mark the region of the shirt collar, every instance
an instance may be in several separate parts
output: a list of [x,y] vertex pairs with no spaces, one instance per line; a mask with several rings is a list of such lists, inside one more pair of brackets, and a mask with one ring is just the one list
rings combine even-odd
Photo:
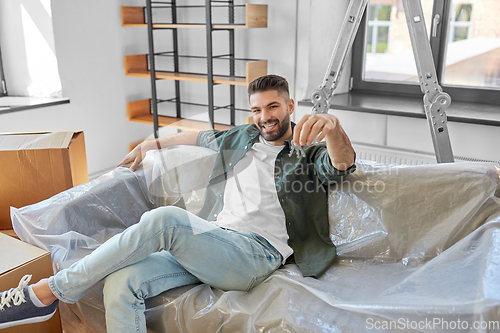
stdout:
[[296,124],[293,122],[291,122],[292,132],[292,136],[288,139],[285,141],[285,146],[289,149],[291,149],[292,144],[293,136],[294,129]]

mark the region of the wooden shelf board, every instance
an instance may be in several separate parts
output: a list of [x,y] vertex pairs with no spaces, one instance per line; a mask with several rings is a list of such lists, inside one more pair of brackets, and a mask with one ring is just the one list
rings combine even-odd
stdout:
[[[156,79],[162,79],[184,81],[199,82],[208,83],[208,77],[203,74],[190,74],[170,73],[156,72]],[[247,81],[243,78],[234,78],[226,77],[214,76],[213,81],[216,84],[221,84],[238,85],[247,86]],[[131,70],[126,73],[127,76],[150,78],[150,71],[144,70]]]
[[123,27],[147,27],[147,24],[135,23],[137,24],[128,23],[122,24]]
[[251,4],[247,3],[245,6],[245,25],[249,28],[266,28],[268,19],[268,6],[261,4]]
[[[267,5],[259,4],[245,4],[245,24],[212,24],[212,29],[238,29],[259,28],[263,28],[267,27],[267,19],[268,21],[267,13],[268,9]],[[121,7],[122,19],[122,26],[127,27],[148,27],[144,19],[144,7],[123,6]],[[154,23],[152,28],[204,28],[207,26],[203,23],[197,24],[166,24]]]
[[[194,28],[204,28],[207,26],[204,24],[153,24],[153,28]],[[213,24],[212,27],[214,29],[246,29],[253,27],[241,24],[240,25],[236,24]],[[122,25],[125,27],[147,27],[147,24],[135,23],[126,23]]]
[[[191,131],[199,131],[206,130],[210,129],[208,123],[206,122],[187,119],[178,118],[165,116],[158,116],[158,120],[159,126],[170,127]],[[131,121],[149,124],[153,124],[153,115],[149,114],[147,115],[141,115],[128,119]],[[234,126],[219,124],[215,124],[215,129],[220,130],[228,130]]]
[[[258,61],[252,61],[246,62],[246,77],[242,78],[221,76],[214,76],[212,81],[216,84],[222,84],[246,86],[256,78],[267,74],[267,60],[260,60]],[[143,54],[133,55],[124,56],[125,75],[130,76],[148,78],[150,77],[150,71],[148,70],[147,55]],[[156,72],[156,79],[162,79],[184,81],[189,81],[206,83],[208,82],[208,78],[206,74],[188,74],[174,73]]]

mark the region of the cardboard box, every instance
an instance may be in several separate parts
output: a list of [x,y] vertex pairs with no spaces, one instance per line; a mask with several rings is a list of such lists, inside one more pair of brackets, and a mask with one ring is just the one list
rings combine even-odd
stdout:
[[[0,234],[0,253],[2,253],[0,261],[0,291],[5,291],[17,287],[22,277],[27,274],[31,274],[32,278],[30,284],[35,283],[41,279],[53,275],[52,265],[50,253],[1,233]],[[2,333],[24,333],[28,332],[45,333],[53,333],[62,332],[59,309],[50,320],[40,323],[22,325],[1,330]]]
[[0,229],[12,229],[10,214],[10,206],[18,208],[39,202],[72,187],[88,181],[88,177],[84,137],[84,133],[80,132],[10,133],[0,134]]
[[17,239],[20,239],[13,229],[6,229],[4,230],[0,230],[0,233],[2,233],[9,236],[13,237]]

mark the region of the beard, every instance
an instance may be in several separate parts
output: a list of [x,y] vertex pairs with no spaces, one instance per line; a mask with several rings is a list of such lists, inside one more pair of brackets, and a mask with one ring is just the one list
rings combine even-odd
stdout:
[[[290,124],[290,115],[288,114],[280,121],[275,118],[270,120],[266,122],[260,122],[258,125],[261,134],[267,142],[268,141],[274,141],[278,140],[284,136],[287,132],[289,128]],[[277,129],[274,130],[270,132],[267,132],[263,131],[263,125],[274,122],[277,121],[278,125]]]

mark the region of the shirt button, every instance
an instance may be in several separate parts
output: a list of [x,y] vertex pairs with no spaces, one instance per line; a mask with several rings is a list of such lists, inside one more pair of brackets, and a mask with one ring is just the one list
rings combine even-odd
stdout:
[[232,166],[232,163],[229,163],[229,166]]
[[245,146],[244,149],[248,149],[248,146]]
[[284,202],[284,199],[281,199],[281,202]]
[[214,214],[214,217],[217,217],[217,214]]

